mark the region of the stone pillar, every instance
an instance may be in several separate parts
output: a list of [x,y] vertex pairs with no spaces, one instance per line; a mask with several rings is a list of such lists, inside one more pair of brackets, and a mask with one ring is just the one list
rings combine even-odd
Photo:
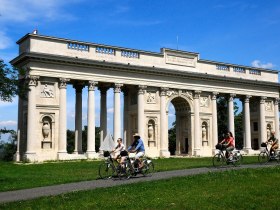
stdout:
[[67,115],[66,102],[66,94],[67,82],[70,80],[65,78],[60,78],[59,89],[60,89],[59,100],[59,130],[58,149],[58,159],[63,159],[63,155],[66,154],[67,154],[67,120],[66,113]]
[[195,156],[199,156],[200,154],[201,141],[200,120],[199,111],[200,113],[200,105],[199,100],[201,91],[194,91],[194,154]]
[[18,116],[17,133],[17,150],[13,157],[14,161],[19,162],[21,158],[20,155],[21,157],[21,142],[20,142],[22,138],[21,137],[22,134],[21,133],[23,122],[23,116],[22,118],[23,114],[22,112],[23,106],[23,99],[20,97],[18,97]]
[[169,89],[167,88],[161,88],[160,95],[160,156],[164,157],[168,157],[170,156],[170,152],[168,150],[168,130],[166,127],[167,123],[166,116],[166,91]]
[[120,99],[120,95],[122,84],[120,84],[116,83],[114,87],[114,140],[115,144],[117,143],[117,139],[121,137],[121,112]]
[[267,131],[265,117],[265,103],[266,97],[261,97],[260,100],[260,109],[259,107],[260,111],[259,122],[260,126],[259,129],[260,127],[259,131],[260,129],[259,138],[259,143],[258,141],[259,145],[258,144],[259,148],[262,141],[263,142],[267,140]]
[[83,84],[80,84],[78,83],[74,85],[74,87],[76,90],[76,96],[75,113],[75,146],[74,153],[79,154],[77,153],[81,154],[82,152],[82,94]]
[[274,107],[275,123],[275,135],[278,140],[279,138],[279,104],[278,106],[279,102],[279,98],[275,98],[274,103]]
[[212,95],[212,99],[211,97],[212,101],[212,140],[213,154],[215,154],[215,146],[217,145],[218,141],[218,130],[217,113],[217,101],[216,99],[218,94],[217,92],[213,92]]
[[[107,93],[108,87],[99,87],[100,93],[100,148],[102,148],[103,144],[103,142],[107,134]],[[99,150],[100,153],[102,153],[102,150]]]
[[128,145],[128,141],[127,143],[128,135],[127,137],[128,133],[127,134],[128,126],[128,108],[129,104],[128,99],[128,91],[127,89],[123,89],[124,97],[124,98],[123,119],[124,123],[123,128],[123,144],[127,147]]
[[233,99],[234,101],[235,94],[230,94],[228,100],[228,129],[231,133],[232,131],[232,133],[235,138],[235,133],[234,118],[234,104]]
[[93,81],[89,81],[88,88],[88,116],[87,120],[88,120],[87,139],[87,157],[90,158],[97,158],[95,147],[95,87],[97,84],[97,82]]
[[176,112],[176,149],[175,153],[176,155],[180,155],[182,153],[181,148],[184,143],[182,141],[181,132],[180,134],[181,128],[180,129],[181,123],[181,119],[180,121],[181,116]]
[[249,100],[251,96],[247,95],[245,98],[244,103],[244,123],[245,137],[245,141],[244,150],[248,153],[250,153],[251,148],[252,150],[251,141],[251,134],[250,117],[250,109]]
[[36,111],[36,91],[37,81],[39,78],[39,76],[30,76],[28,77],[29,81],[28,104],[28,108],[27,127],[27,149],[25,155],[25,159],[30,161],[33,162],[38,160],[36,153],[36,150],[40,148],[39,146],[39,142],[36,137],[36,116],[37,118]]
[[146,140],[144,134],[145,124],[144,107],[144,97],[145,89],[148,87],[140,85],[138,88],[138,120],[138,132],[145,144],[145,147],[147,147]]

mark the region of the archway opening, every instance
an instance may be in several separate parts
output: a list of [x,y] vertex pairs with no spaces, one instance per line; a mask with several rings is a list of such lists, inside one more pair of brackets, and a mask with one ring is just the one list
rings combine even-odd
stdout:
[[169,147],[169,151],[171,155],[183,155],[190,154],[191,152],[191,119],[190,108],[189,104],[187,100],[181,97],[176,97],[171,100],[168,106],[168,124],[169,128],[168,135]]

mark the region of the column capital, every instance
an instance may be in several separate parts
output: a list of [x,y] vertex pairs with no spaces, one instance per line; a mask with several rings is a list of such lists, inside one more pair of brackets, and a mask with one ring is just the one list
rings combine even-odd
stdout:
[[274,98],[274,105],[278,105],[279,103],[279,98]]
[[219,93],[217,92],[213,92],[212,95],[212,100],[216,100],[217,96]]
[[121,87],[124,85],[120,83],[115,83],[114,86],[114,93],[120,93],[121,91]]
[[260,99],[260,104],[264,104],[266,99],[268,98],[264,96],[261,96]]
[[192,98],[196,99],[199,99],[201,92],[202,91],[196,90],[194,92],[194,97]]
[[160,90],[160,96],[166,96],[166,92],[170,89],[166,87],[161,87]]
[[37,85],[37,81],[39,78],[39,76],[28,75],[27,78],[29,87],[30,86],[36,86]]
[[250,95],[246,95],[244,98],[244,102],[247,103],[249,103],[249,101],[252,96]]
[[88,90],[90,91],[94,91],[96,86],[98,83],[98,82],[91,80],[92,81],[88,81]]
[[143,85],[139,85],[138,88],[138,94],[144,94],[145,89],[146,91],[147,86]]
[[73,86],[76,90],[76,93],[81,93],[83,88],[84,88],[84,83],[82,82],[75,82],[77,83],[73,84]]
[[233,93],[230,93],[230,95],[229,93],[227,97],[226,95],[227,100],[229,101],[233,101],[235,96],[237,95]]
[[68,82],[71,80],[67,78],[61,78],[58,80],[60,80],[59,84],[59,88],[62,89],[66,89],[67,85],[67,81]]

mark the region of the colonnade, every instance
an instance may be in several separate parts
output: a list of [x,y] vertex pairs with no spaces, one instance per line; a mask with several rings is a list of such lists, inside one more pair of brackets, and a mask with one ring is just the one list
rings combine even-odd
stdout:
[[[66,93],[67,83],[71,80],[64,78],[59,78],[59,107],[58,158],[67,152],[67,138],[66,134],[67,126],[67,122],[66,109],[67,111]],[[29,82],[28,103],[27,147],[26,154],[33,154],[37,143],[33,132],[36,128],[36,118],[31,114],[36,112],[36,84],[39,76],[29,76]],[[87,143],[87,157],[92,158],[96,156],[95,145],[95,89],[99,83],[93,81],[87,81],[88,91],[88,113],[87,120],[88,124]],[[167,109],[167,102],[166,97],[168,88],[162,87],[159,90],[160,104],[160,156],[168,156],[168,138],[167,117],[166,113]],[[82,144],[80,140],[82,139],[82,93],[83,85],[78,83],[74,85],[76,92],[76,106],[75,129],[75,153],[82,153]],[[193,91],[193,110],[194,120],[193,124],[194,138],[194,155],[198,155],[201,147],[200,102],[200,97],[201,91]],[[114,123],[113,127],[115,140],[122,136],[121,129],[121,99],[120,94],[124,85],[117,82],[114,86]],[[244,119],[244,150],[248,151],[252,150],[251,139],[250,99],[253,96],[245,95],[243,103]],[[100,132],[101,144],[107,133],[107,100],[106,98],[108,87],[99,85],[100,95]],[[138,85],[138,92],[137,115],[138,131],[141,137],[145,135],[145,102],[144,97],[147,86]],[[211,93],[212,115],[212,137],[211,135],[212,146],[216,145],[218,141],[217,110],[217,92]],[[259,141],[266,139],[266,127],[265,104],[266,97],[260,97],[259,106]],[[228,128],[233,134],[235,133],[234,120],[234,101],[235,94],[228,94]],[[274,127],[277,138],[279,135],[279,123],[278,98],[274,98],[274,111],[275,123]],[[130,122],[124,117],[124,138],[127,138],[126,124]],[[124,113],[126,114],[128,102],[125,96],[124,107]],[[127,93],[124,87],[124,92]]]

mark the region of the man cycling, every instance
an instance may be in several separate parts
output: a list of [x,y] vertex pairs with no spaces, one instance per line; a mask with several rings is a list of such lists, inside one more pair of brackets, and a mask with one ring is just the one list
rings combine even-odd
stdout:
[[270,143],[271,145],[270,151],[270,155],[272,155],[272,152],[275,152],[279,145],[278,144],[278,140],[275,136],[275,132],[273,131],[271,131],[271,137],[267,140],[266,144]]
[[136,134],[133,135],[134,140],[132,144],[128,148],[128,152],[132,152],[132,153],[136,152],[135,159],[135,164],[140,170],[143,166],[143,165],[139,158],[144,156],[145,152],[145,149],[143,141],[140,136],[140,135],[136,133]]

